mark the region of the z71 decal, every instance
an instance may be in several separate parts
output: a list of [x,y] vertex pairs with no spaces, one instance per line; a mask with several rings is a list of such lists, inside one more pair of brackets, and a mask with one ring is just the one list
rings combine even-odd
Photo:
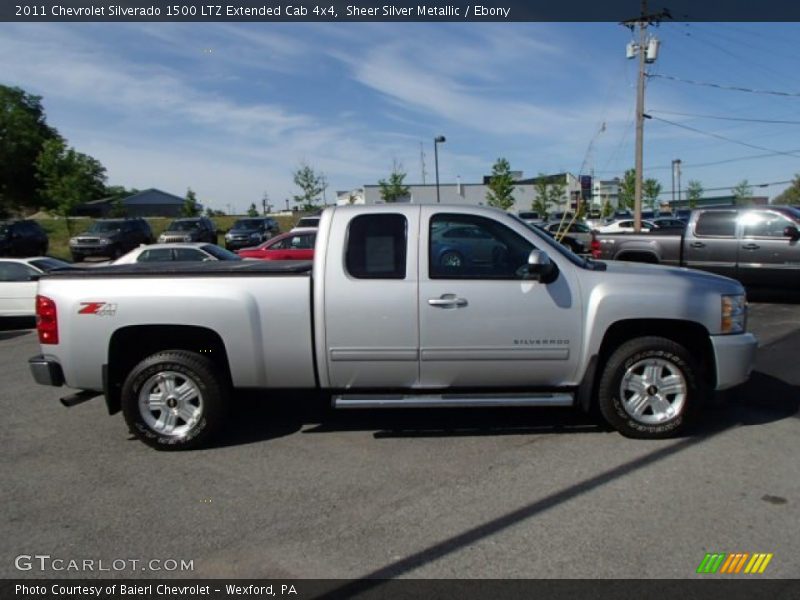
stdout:
[[80,302],[81,309],[79,309],[78,314],[88,314],[102,316],[112,316],[116,314],[117,305],[112,303],[100,302]]

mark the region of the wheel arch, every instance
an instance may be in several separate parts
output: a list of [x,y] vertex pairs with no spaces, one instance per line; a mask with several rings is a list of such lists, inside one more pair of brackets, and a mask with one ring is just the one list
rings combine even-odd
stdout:
[[600,377],[607,361],[616,349],[624,343],[635,338],[653,336],[666,338],[683,346],[697,361],[701,376],[705,379],[712,390],[716,384],[715,357],[708,330],[700,323],[676,319],[627,319],[614,322],[606,330],[597,353],[591,360],[587,373],[579,387],[578,404],[585,410],[589,410],[595,400]]
[[231,385],[230,367],[223,339],[214,331],[205,327],[182,325],[137,325],[118,329],[112,334],[109,344],[107,365],[104,365],[104,390],[109,414],[115,414],[121,410],[121,390],[125,379],[135,365],[148,356],[166,350],[183,350],[198,353],[208,358],[224,377],[227,385]]

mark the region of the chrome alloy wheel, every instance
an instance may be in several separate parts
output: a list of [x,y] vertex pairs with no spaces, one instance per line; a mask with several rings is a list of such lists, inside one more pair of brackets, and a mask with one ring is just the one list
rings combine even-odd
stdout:
[[630,417],[642,423],[652,425],[665,422],[680,414],[686,401],[688,387],[684,374],[673,362],[659,358],[648,358],[637,362],[628,368],[622,378],[620,385],[620,398],[625,411]]
[[440,262],[443,267],[457,268],[462,266],[462,260],[461,256],[457,253],[453,252],[447,252],[442,255]]
[[178,438],[185,436],[196,425],[203,415],[203,398],[197,383],[184,374],[173,371],[161,371],[149,378],[141,388],[138,400],[139,411],[146,424],[153,430],[164,436]]

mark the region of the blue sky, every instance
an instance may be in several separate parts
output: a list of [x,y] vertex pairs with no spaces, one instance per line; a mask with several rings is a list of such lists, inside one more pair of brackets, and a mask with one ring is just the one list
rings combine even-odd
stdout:
[[[303,161],[325,173],[330,184],[325,198],[331,203],[337,192],[385,178],[396,159],[405,167],[408,182],[421,182],[420,141],[424,144],[429,183],[433,180],[433,136],[447,136],[439,151],[441,181],[478,182],[500,155],[527,175],[568,171],[610,178],[633,166],[635,61],[624,59],[630,31],[614,23],[482,23],[428,24],[373,23],[199,24],[171,23],[5,24],[0,24],[0,82],[43,96],[48,119],[74,147],[99,159],[108,169],[109,183],[141,188],[155,187],[181,195],[191,186],[205,205],[242,211],[265,193],[281,209],[296,190],[291,173]],[[645,175],[658,178],[669,193],[672,158],[683,161],[683,183],[696,178],[707,188],[729,188],[746,177],[752,185],[790,180],[800,169],[800,125],[731,121],[689,115],[800,121],[800,98],[730,91],[653,78],[648,82],[647,109],[653,116],[763,148],[746,147],[654,120],[645,122]],[[653,74],[754,89],[800,93],[798,24],[673,23],[651,30],[663,43]],[[755,189],[758,194],[775,196],[786,184]],[[752,158],[773,150],[798,154]]]

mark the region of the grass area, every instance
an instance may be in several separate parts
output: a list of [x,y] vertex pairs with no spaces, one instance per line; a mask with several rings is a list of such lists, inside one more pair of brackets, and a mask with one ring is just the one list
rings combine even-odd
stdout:
[[[70,221],[71,235],[68,231],[66,223],[63,219],[52,218],[48,219],[35,219],[49,235],[49,255],[66,260],[71,260],[68,241],[71,237],[86,231],[96,219],[86,217],[72,217]],[[218,244],[224,247],[224,235],[241,216],[226,216],[212,218],[218,229]],[[165,229],[173,219],[166,217],[146,218],[156,239]],[[282,232],[290,230],[303,214],[299,213],[297,215],[287,216],[278,216],[274,217],[278,222]]]

